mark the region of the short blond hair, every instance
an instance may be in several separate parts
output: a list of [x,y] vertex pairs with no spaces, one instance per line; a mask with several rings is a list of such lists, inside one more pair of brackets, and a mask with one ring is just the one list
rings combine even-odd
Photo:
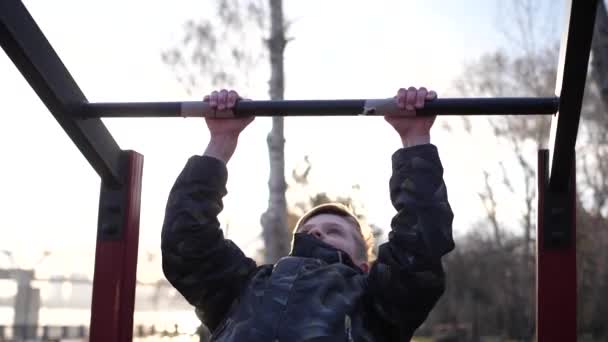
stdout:
[[320,214],[329,214],[336,215],[345,219],[350,222],[355,226],[357,234],[355,234],[358,245],[357,253],[357,257],[367,262],[373,259],[373,254],[374,238],[368,226],[363,223],[348,207],[340,203],[334,202],[336,203],[328,203],[319,205],[306,212],[298,221],[295,226],[294,233],[297,233],[302,226],[311,218]]

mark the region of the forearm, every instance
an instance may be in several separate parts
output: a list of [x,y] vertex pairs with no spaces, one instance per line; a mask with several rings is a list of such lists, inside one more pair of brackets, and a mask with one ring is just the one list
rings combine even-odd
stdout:
[[412,147],[414,146],[428,144],[431,142],[430,133],[421,133],[423,134],[409,135],[401,135],[400,137],[404,148]]
[[223,161],[226,165],[234,153],[238,142],[238,135],[212,135],[210,139],[206,149],[203,155],[217,159]]

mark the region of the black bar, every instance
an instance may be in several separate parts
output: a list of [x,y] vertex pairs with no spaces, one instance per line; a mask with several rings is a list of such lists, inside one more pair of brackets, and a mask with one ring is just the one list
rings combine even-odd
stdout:
[[[424,109],[417,112],[421,115],[435,114],[440,115],[508,115],[554,114],[558,111],[559,99],[555,97],[525,98],[506,98],[445,98],[427,102]],[[349,100],[294,100],[272,101],[245,101],[238,103],[235,109],[235,116],[245,114],[259,116],[319,116],[323,115],[346,116],[363,114],[366,99],[351,99]],[[131,103],[91,103],[83,105],[83,109],[78,112],[88,118],[111,117],[117,118],[124,117],[179,117],[183,115],[181,111],[182,106],[194,102],[135,102]]]
[[118,164],[120,153],[119,147],[101,120],[97,119],[89,120],[76,119],[75,112],[81,108],[81,104],[87,103],[86,98],[42,32],[21,1],[17,0],[0,0],[0,44],[16,66],[59,123],[102,179],[110,184],[119,182]]
[[598,0],[568,0],[567,7],[568,21],[562,37],[560,56],[557,79],[556,94],[560,95],[559,113],[553,118],[549,145],[551,153],[551,169],[549,185],[552,192],[566,192],[570,183],[571,165],[574,159],[575,147],[585,86],[595,19],[598,4]]

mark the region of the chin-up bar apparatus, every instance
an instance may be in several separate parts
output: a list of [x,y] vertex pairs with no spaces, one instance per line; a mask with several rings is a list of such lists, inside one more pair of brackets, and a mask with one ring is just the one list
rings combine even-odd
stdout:
[[[233,112],[211,112],[204,102],[133,103],[90,103],[21,1],[17,0],[1,0],[0,5],[0,44],[18,69],[101,178],[101,184],[89,340],[95,342],[107,341],[124,342],[132,340],[143,156],[135,151],[122,151],[100,118],[107,117],[129,117],[238,116],[246,113],[258,116],[350,115],[383,115],[395,109],[393,99],[356,100],[240,101]],[[562,36],[555,97],[541,98],[466,98],[438,99],[427,103],[416,115],[529,115],[534,114],[553,115],[548,149],[539,150],[538,158],[537,282],[536,286],[537,304],[536,324],[538,341],[576,341],[575,168],[575,146],[585,85],[598,0],[566,0],[567,21]]]
[[[358,115],[367,116],[377,116],[398,113],[402,111],[397,107],[393,98],[380,99],[307,100],[253,101],[241,101],[236,104],[234,111],[213,111],[207,103],[200,101],[170,102],[110,103],[90,103],[83,107],[81,114],[83,118],[94,118],[111,117],[115,118],[130,117],[236,117],[249,115],[260,116],[350,116]],[[432,114],[443,115],[511,115],[554,114],[558,111],[559,101],[558,97],[543,97],[541,98],[443,98],[425,102],[425,107],[416,111],[417,116]]]

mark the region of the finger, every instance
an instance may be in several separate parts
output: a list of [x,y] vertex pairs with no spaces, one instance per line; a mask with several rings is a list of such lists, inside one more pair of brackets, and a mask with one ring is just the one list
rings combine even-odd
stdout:
[[418,109],[420,109],[424,107],[425,99],[428,92],[426,88],[425,87],[421,87],[417,92],[416,97],[415,107]]
[[405,107],[407,111],[412,111],[415,109],[414,105],[415,105],[417,89],[413,87],[409,87],[407,92],[406,99]]
[[406,94],[407,92],[405,88],[401,88],[398,90],[397,97],[397,106],[401,109],[405,109],[405,104]]
[[228,92],[226,89],[222,89],[219,93],[218,100],[218,108],[220,111],[225,109],[227,100]]
[[210,106],[210,107],[214,108],[217,107],[218,95],[219,94],[217,91],[213,91],[210,96],[209,102]]
[[234,108],[239,98],[239,96],[237,92],[233,90],[230,90],[228,94],[227,107],[228,109]]
[[434,91],[432,90],[427,93],[426,98],[428,100],[435,100],[437,97],[437,93]]

